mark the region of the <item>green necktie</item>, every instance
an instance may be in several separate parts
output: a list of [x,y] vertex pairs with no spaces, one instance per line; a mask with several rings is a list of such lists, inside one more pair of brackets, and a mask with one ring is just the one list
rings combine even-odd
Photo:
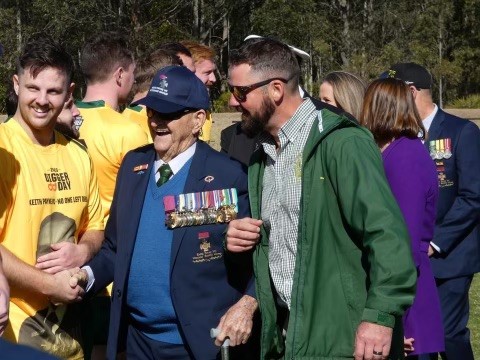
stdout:
[[172,170],[168,164],[164,164],[162,165],[161,165],[158,171],[160,175],[160,177],[157,182],[157,185],[158,187],[162,185],[169,180],[169,178],[173,175],[173,171]]

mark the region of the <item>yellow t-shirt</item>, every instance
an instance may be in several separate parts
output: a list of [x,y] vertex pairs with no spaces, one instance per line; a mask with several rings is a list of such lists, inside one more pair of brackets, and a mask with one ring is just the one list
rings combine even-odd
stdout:
[[207,111],[206,119],[204,124],[202,128],[202,132],[200,136],[199,135],[199,139],[207,143],[210,143],[211,137],[211,132],[213,121],[211,112]]
[[138,124],[147,135],[148,143],[153,143],[148,123],[148,119],[146,111],[146,108],[141,106],[137,105],[133,106],[126,107],[122,113],[126,118]]
[[117,174],[122,161],[127,152],[148,143],[147,137],[144,131],[137,124],[132,121],[127,119],[102,101],[85,102],[77,101],[76,104],[83,119],[82,123],[79,130],[80,138],[85,141],[90,155],[94,164],[98,179],[99,188],[102,205],[105,215],[105,223],[107,222],[114,191]]
[[[55,143],[45,147],[33,143],[17,121],[10,118],[6,123],[0,125],[0,243],[20,259],[30,265],[34,265],[39,256],[50,251],[50,244],[68,240],[77,242],[86,230],[104,230],[103,216],[96,177],[92,162],[85,148],[75,140],[69,139],[55,131]],[[11,341],[29,345],[67,359],[83,359],[83,352],[79,342],[81,338],[79,320],[78,305],[60,306],[53,306],[46,296],[12,287],[11,292],[9,324],[3,336]]]

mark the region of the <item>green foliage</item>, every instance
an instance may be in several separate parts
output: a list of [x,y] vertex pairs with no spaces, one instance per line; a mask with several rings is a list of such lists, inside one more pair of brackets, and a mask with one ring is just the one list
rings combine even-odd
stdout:
[[453,100],[450,104],[449,102],[448,107],[452,108],[463,109],[480,109],[480,94],[474,94],[464,97]]
[[473,349],[475,359],[480,359],[480,275],[476,274],[474,277],[470,291],[470,313],[468,326],[471,332],[471,342]]
[[[0,97],[4,97],[6,84],[10,81],[18,51],[29,36],[37,31],[44,31],[57,38],[63,40],[77,63],[81,47],[88,39],[105,30],[120,30],[129,37],[138,58],[163,42],[190,39],[198,40],[217,49],[219,71],[223,78],[227,70],[228,51],[239,46],[248,34],[276,37],[309,53],[312,60],[303,62],[302,73],[307,91],[315,94],[322,78],[330,71],[343,70],[358,74],[368,81],[376,77],[396,62],[415,61],[429,68],[434,76],[434,99],[438,98],[438,81],[442,79],[442,98],[447,101],[477,92],[480,85],[480,74],[478,63],[480,56],[480,0],[421,0],[414,2],[403,0],[370,0],[356,1],[332,0],[87,0],[1,0],[0,5],[0,40],[6,51],[0,62]],[[211,95],[218,98],[218,107],[227,108],[224,96],[216,87]],[[81,96],[82,77],[77,73],[74,79],[77,84],[77,96]],[[0,100],[0,112],[4,104]]]
[[213,101],[213,112],[217,112],[221,113],[226,112],[235,112],[235,109],[232,108],[228,105],[231,94],[230,92],[222,92],[219,97]]

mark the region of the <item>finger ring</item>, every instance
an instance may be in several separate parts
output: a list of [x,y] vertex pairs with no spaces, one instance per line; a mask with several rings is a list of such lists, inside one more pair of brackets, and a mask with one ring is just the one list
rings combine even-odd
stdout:
[[383,355],[383,352],[381,351],[377,351],[373,350],[373,355],[379,355],[379,356]]

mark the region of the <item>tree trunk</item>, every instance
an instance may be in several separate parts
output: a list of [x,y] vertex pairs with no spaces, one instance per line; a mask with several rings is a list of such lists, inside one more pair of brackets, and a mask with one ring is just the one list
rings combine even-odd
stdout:
[[350,4],[348,0],[339,0],[339,4],[341,17],[343,24],[342,39],[343,37],[343,46],[344,50],[341,51],[341,56],[343,65],[348,67],[350,63],[351,50],[350,27],[349,18],[349,14]]
[[22,28],[21,13],[20,0],[17,0],[16,3],[16,13],[17,33],[16,37],[17,41],[17,51],[20,53],[22,46]]
[[201,0],[193,0],[193,29],[194,29],[193,33],[196,38],[199,38],[200,36],[200,32],[199,13],[199,1]]

